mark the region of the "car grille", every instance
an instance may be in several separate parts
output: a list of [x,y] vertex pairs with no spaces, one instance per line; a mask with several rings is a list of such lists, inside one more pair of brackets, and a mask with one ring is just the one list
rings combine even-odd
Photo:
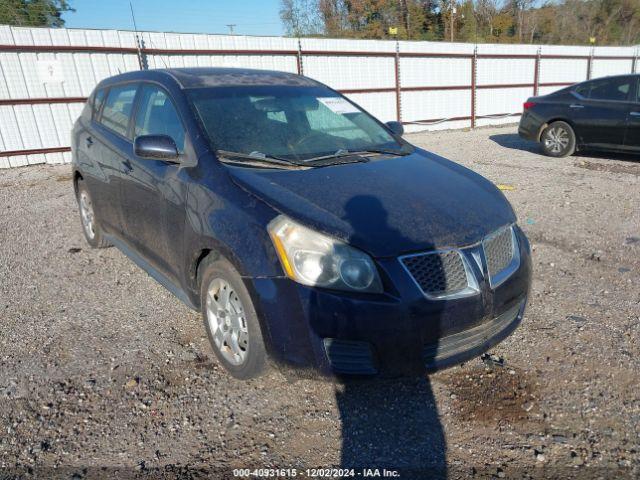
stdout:
[[513,227],[509,226],[498,231],[486,237],[482,242],[491,286],[495,287],[510,275],[517,266],[517,250],[515,247],[515,240],[513,231]]
[[505,269],[510,263],[513,257],[513,245],[511,229],[506,228],[487,238],[483,243],[487,264],[487,268],[490,275],[493,276]]
[[516,271],[519,266],[519,250],[516,243],[515,234],[512,225],[500,229],[484,238],[481,243],[459,250],[455,249],[436,251],[404,256],[398,259],[412,278],[426,296],[433,299],[452,299],[474,294],[479,292],[478,282],[470,264],[474,262],[483,270],[481,262],[481,251],[483,250],[484,263],[491,287],[496,288]]
[[463,258],[461,254],[458,250],[450,250],[448,251],[427,253],[403,257],[401,259],[402,263],[418,285],[425,294],[436,297],[458,293],[464,290],[468,287],[468,280]]

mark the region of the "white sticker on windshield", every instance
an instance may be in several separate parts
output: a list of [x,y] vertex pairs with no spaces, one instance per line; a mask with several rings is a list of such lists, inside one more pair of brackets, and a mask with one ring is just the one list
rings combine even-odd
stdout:
[[359,109],[345,99],[340,97],[321,97],[317,99],[328,108],[332,111],[338,114],[359,113],[360,111]]

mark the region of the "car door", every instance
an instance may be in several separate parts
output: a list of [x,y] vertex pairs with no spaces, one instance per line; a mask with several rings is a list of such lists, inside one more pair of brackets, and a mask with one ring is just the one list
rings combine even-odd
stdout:
[[625,145],[626,149],[636,152],[640,151],[640,77],[636,77],[635,84],[635,90],[632,99],[631,107],[629,111],[629,115],[627,121],[627,127],[625,135]]
[[79,168],[93,200],[93,208],[100,221],[102,228],[109,230],[113,223],[113,213],[111,209],[111,202],[113,197],[111,180],[113,173],[113,167],[103,164],[103,159],[100,153],[101,149],[96,143],[95,129],[108,88],[102,88],[96,90],[89,99],[87,105],[90,109],[89,117],[84,117],[85,111],[75,123],[72,133],[73,143]]
[[[133,150],[129,159],[130,168],[121,188],[121,195],[123,207],[123,218],[126,240],[148,261],[165,274],[175,280],[177,276],[176,252],[181,251],[183,226],[185,217],[184,202],[184,185],[179,176],[181,166],[174,161],[138,157]],[[185,154],[185,128],[173,101],[166,90],[156,84],[144,83],[138,95],[132,129],[132,138],[142,135],[160,134],[169,136],[175,141],[179,154]]]
[[628,113],[631,107],[630,98],[633,89],[634,77],[630,76],[623,76],[599,79],[579,85],[573,92],[575,99],[569,106],[570,111],[569,117],[575,125],[577,137],[580,144],[596,148],[623,148]]
[[88,185],[90,191],[93,196],[95,212],[101,223],[106,230],[117,235],[122,236],[120,185],[124,176],[128,157],[132,150],[132,144],[127,135],[131,113],[138,83],[128,83],[111,86],[107,91],[101,110],[92,122],[92,127],[89,135],[85,138],[80,139],[80,145],[89,151],[97,166],[96,170],[100,172],[100,186],[94,191],[93,185]]

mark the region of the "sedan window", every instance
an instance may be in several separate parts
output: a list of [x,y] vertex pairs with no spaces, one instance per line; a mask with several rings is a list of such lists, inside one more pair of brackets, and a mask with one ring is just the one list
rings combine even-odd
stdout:
[[100,89],[98,90],[97,90],[94,96],[92,115],[94,119],[98,114],[104,101],[106,90],[104,89]]
[[577,85],[574,91],[580,96],[585,98],[589,98],[591,89],[593,85],[593,82],[587,82]]
[[179,116],[176,109],[171,100],[163,90],[157,87],[149,85],[144,85],[139,106],[137,110],[134,129],[134,136],[145,135],[166,135],[172,138],[176,144],[179,152],[183,154],[185,139],[185,132]]
[[102,124],[109,129],[121,135],[126,136],[130,116],[137,87],[137,85],[130,85],[115,86],[110,89],[105,102],[100,122]]
[[620,78],[611,78],[593,82],[589,97],[588,98],[595,100],[624,101],[628,100],[632,85],[633,79],[629,77],[622,77]]

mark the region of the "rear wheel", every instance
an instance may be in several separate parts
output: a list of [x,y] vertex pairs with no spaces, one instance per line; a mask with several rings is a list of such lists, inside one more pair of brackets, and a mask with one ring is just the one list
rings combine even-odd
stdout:
[[200,268],[202,269],[201,282],[201,308],[206,331],[215,354],[219,360],[231,375],[239,379],[249,379],[259,376],[265,369],[267,362],[266,354],[258,318],[249,293],[235,268],[226,260],[208,257]]
[[556,157],[565,157],[574,153],[576,146],[576,139],[575,134],[572,128],[568,123],[561,121],[556,121],[549,125],[543,132],[541,136],[541,142],[544,153],[549,156]]
[[85,183],[82,179],[78,179],[77,186],[77,199],[79,207],[81,221],[84,235],[87,242],[92,248],[104,248],[111,245],[105,239],[96,217],[91,197]]

